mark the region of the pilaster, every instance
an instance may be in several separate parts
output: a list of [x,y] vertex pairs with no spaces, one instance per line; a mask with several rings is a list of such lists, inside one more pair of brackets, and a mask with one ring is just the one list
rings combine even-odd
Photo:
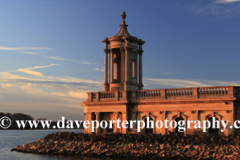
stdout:
[[124,86],[124,90],[129,90],[129,86],[128,86],[130,82],[130,76],[132,76],[128,73],[131,73],[131,65],[129,64],[130,62],[130,49],[129,47],[125,47],[125,79]]
[[142,90],[143,89],[142,76],[142,56],[143,50],[139,50],[139,90]]
[[[122,121],[120,122],[127,121],[127,113],[128,112],[124,111],[122,113]],[[122,127],[122,134],[126,134],[127,132],[127,128]],[[127,124],[126,126],[128,126]],[[122,124],[121,123],[121,125],[122,125]]]
[[[96,119],[98,122],[99,124],[101,120],[100,119],[100,113],[99,112],[95,112],[96,118]],[[100,134],[100,125],[97,129],[96,127],[96,134]]]
[[109,91],[108,75],[108,62],[109,64],[108,59],[108,55],[109,51],[108,47],[109,41],[107,37],[101,41],[105,44],[105,48],[104,50],[105,54],[104,69],[104,83],[103,85],[104,91]]
[[117,122],[117,121],[119,117],[119,113],[118,112],[114,112],[115,116],[115,122],[114,129],[114,133],[118,133]]
[[[113,77],[114,79],[113,75],[114,77],[113,72],[114,62],[114,58],[113,53],[111,48],[110,51],[110,72],[109,77],[110,79],[110,83],[113,83]],[[109,87],[109,92],[111,90]]]

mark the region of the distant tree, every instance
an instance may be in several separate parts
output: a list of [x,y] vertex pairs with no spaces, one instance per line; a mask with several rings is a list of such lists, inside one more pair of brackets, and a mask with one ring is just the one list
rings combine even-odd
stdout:
[[[0,112],[0,118],[4,116],[6,116],[10,118],[12,123],[10,127],[8,128],[11,129],[19,129],[17,125],[16,120],[33,120],[33,117],[32,116],[21,113],[16,113],[12,114],[10,113],[6,113]],[[25,128],[26,129],[30,129],[30,126],[27,124]],[[1,127],[0,129],[2,129]]]
[[17,113],[13,114],[13,117],[17,120],[33,120],[33,117],[32,116],[21,113]]
[[39,118],[36,120],[48,120],[45,118]]

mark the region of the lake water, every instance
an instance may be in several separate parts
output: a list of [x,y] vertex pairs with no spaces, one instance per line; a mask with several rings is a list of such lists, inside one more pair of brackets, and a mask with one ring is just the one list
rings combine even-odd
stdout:
[[43,155],[27,153],[16,152],[14,152],[9,151],[19,145],[20,146],[23,144],[30,143],[44,137],[48,134],[66,131],[78,133],[79,132],[83,132],[83,129],[79,129],[77,130],[0,130],[0,159],[3,160],[54,160],[81,160],[102,160],[99,158],[93,158],[81,157],[61,156]]

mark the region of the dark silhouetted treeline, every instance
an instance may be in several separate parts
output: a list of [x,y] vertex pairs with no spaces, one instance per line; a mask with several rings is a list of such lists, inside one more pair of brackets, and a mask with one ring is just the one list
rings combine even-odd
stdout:
[[[33,117],[32,116],[21,113],[16,113],[12,114],[10,113],[6,113],[0,112],[0,118],[5,116],[10,118],[11,120],[11,126],[7,129],[18,129],[18,128],[17,124],[15,120],[33,120]],[[30,129],[30,127],[28,123],[25,128],[26,129]],[[2,129],[1,126],[0,129]]]
[[[57,126],[57,121],[51,121],[51,124],[49,128],[47,128],[47,126],[44,127],[46,128],[43,128],[40,122],[38,123],[38,127],[36,128],[35,127],[34,125],[32,128],[31,128],[28,122],[25,121],[30,121],[34,120],[32,116],[31,115],[27,115],[22,113],[16,113],[12,114],[10,113],[6,113],[0,112],[0,119],[5,116],[11,119],[11,126],[7,129],[18,129],[20,130],[25,129],[58,129]],[[22,127],[22,123],[20,128],[19,128],[17,123],[16,120],[22,121],[23,120],[25,124],[26,124],[24,128]],[[81,124],[80,128],[77,128],[76,124],[73,123],[73,127],[75,127],[70,129],[83,129],[83,125]],[[39,118],[35,121],[42,121],[48,120],[45,118]],[[67,120],[65,120],[65,125],[63,126],[67,126]],[[62,122],[59,122],[59,125],[62,126]],[[64,127],[62,128],[58,128],[61,129],[65,129]],[[1,127],[0,125],[0,129],[2,129]]]

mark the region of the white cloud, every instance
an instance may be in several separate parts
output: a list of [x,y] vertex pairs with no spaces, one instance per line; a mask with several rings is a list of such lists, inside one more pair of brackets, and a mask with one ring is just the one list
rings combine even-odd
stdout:
[[55,60],[68,61],[75,61],[73,60],[72,60],[64,58],[57,56],[53,56],[49,57],[46,57],[46,58]]
[[39,52],[20,52],[24,54],[28,54],[35,55],[41,53]]
[[216,3],[231,3],[240,1],[240,0],[217,0]]
[[207,86],[208,84],[203,83],[196,81],[185,80],[177,79],[160,79],[148,78],[144,78],[145,83],[149,85],[149,84],[153,84],[157,85],[156,84],[161,86],[176,87],[191,87],[200,86],[198,87],[203,86]]
[[30,84],[24,84],[26,85],[21,85],[12,89],[1,88],[1,84],[0,87],[1,90],[0,95],[0,104],[2,112],[8,112],[15,113],[19,112],[32,115],[35,118],[43,117],[48,119],[57,120],[63,116],[69,119],[84,119],[83,108],[80,104],[83,100],[83,99],[73,97],[67,94],[59,92],[46,92],[42,90],[37,86]]
[[144,84],[147,84],[149,88],[170,88],[174,87],[179,88],[183,87],[184,88],[193,87],[197,87],[214,86],[227,86],[231,85],[236,86],[240,86],[240,81],[225,81],[207,80],[203,80],[199,79],[197,80],[193,80],[175,79],[162,79],[148,78],[144,78]]
[[11,87],[13,87],[13,84],[3,84],[2,82],[1,87],[5,89]]
[[104,71],[103,67],[102,69],[98,68],[95,68],[96,71],[100,71],[104,72]]
[[58,65],[60,64],[48,64],[50,65],[42,66],[38,66],[27,68],[25,69],[34,69],[45,68]]
[[97,64],[99,63],[94,63],[85,61],[83,62],[78,62],[76,63],[85,64]]
[[58,65],[60,64],[49,64],[51,65],[42,66],[38,66],[27,68],[24,69],[24,68],[17,69],[17,71],[29,74],[36,76],[44,77],[42,76],[44,75],[40,72],[34,71],[31,70],[34,69],[46,68],[49,67]]
[[[215,1],[210,1],[207,3],[199,3],[201,2],[195,3],[195,2],[188,4],[190,5],[185,5],[188,7],[185,9],[189,10],[199,16],[214,16],[214,19],[216,15],[219,18],[228,18],[236,16],[239,16],[240,11],[239,9],[240,3],[233,3],[240,1],[240,0],[213,0]],[[235,4],[233,5],[223,5],[225,4]]]
[[29,89],[32,85],[33,84],[29,83],[26,85],[21,85],[20,88],[25,89]]
[[78,86],[86,86],[86,88],[89,88],[89,85],[92,85],[97,86],[98,89],[102,82],[95,81],[88,79],[79,78],[71,77],[60,77],[44,76],[36,78],[31,78],[15,75],[8,72],[0,72],[0,80],[4,81],[4,82],[19,83],[25,83],[40,84],[45,85],[43,84],[52,85],[57,85],[62,87],[62,85],[73,86],[74,88]]
[[0,50],[55,50],[53,48],[39,47],[8,47],[0,46]]
[[79,91],[75,92],[70,90],[69,93],[70,96],[77,98],[87,99],[88,97],[87,92],[85,91]]
[[[60,116],[66,116],[72,117],[69,119],[78,118],[83,118],[83,109],[80,104],[87,98],[87,92],[96,91],[102,91],[102,81],[96,81],[88,79],[79,78],[71,77],[61,77],[45,76],[40,72],[32,71],[34,69],[44,68],[59,65],[57,64],[50,64],[43,66],[38,66],[26,68],[21,68],[14,71],[6,72],[0,72],[0,106],[2,106],[1,111],[6,112],[22,112],[30,114],[36,118],[43,117],[50,119],[57,119],[62,117]],[[25,76],[19,76],[16,71],[18,71],[30,74],[37,76],[36,78],[29,78]]]
[[79,60],[74,60],[65,58],[58,56],[49,56],[51,57],[46,57],[46,58],[55,60],[64,61],[73,61],[80,64],[87,64],[88,65],[92,64],[96,64],[98,63],[93,63],[85,61],[81,62],[77,61]]
[[40,72],[34,71],[27,69],[17,69],[17,71],[29,74],[36,76],[38,76],[42,77],[44,75]]
[[59,92],[51,92],[50,94],[57,96],[63,97],[67,97],[69,95]]
[[92,63],[86,62],[79,62],[82,64],[90,64]]

